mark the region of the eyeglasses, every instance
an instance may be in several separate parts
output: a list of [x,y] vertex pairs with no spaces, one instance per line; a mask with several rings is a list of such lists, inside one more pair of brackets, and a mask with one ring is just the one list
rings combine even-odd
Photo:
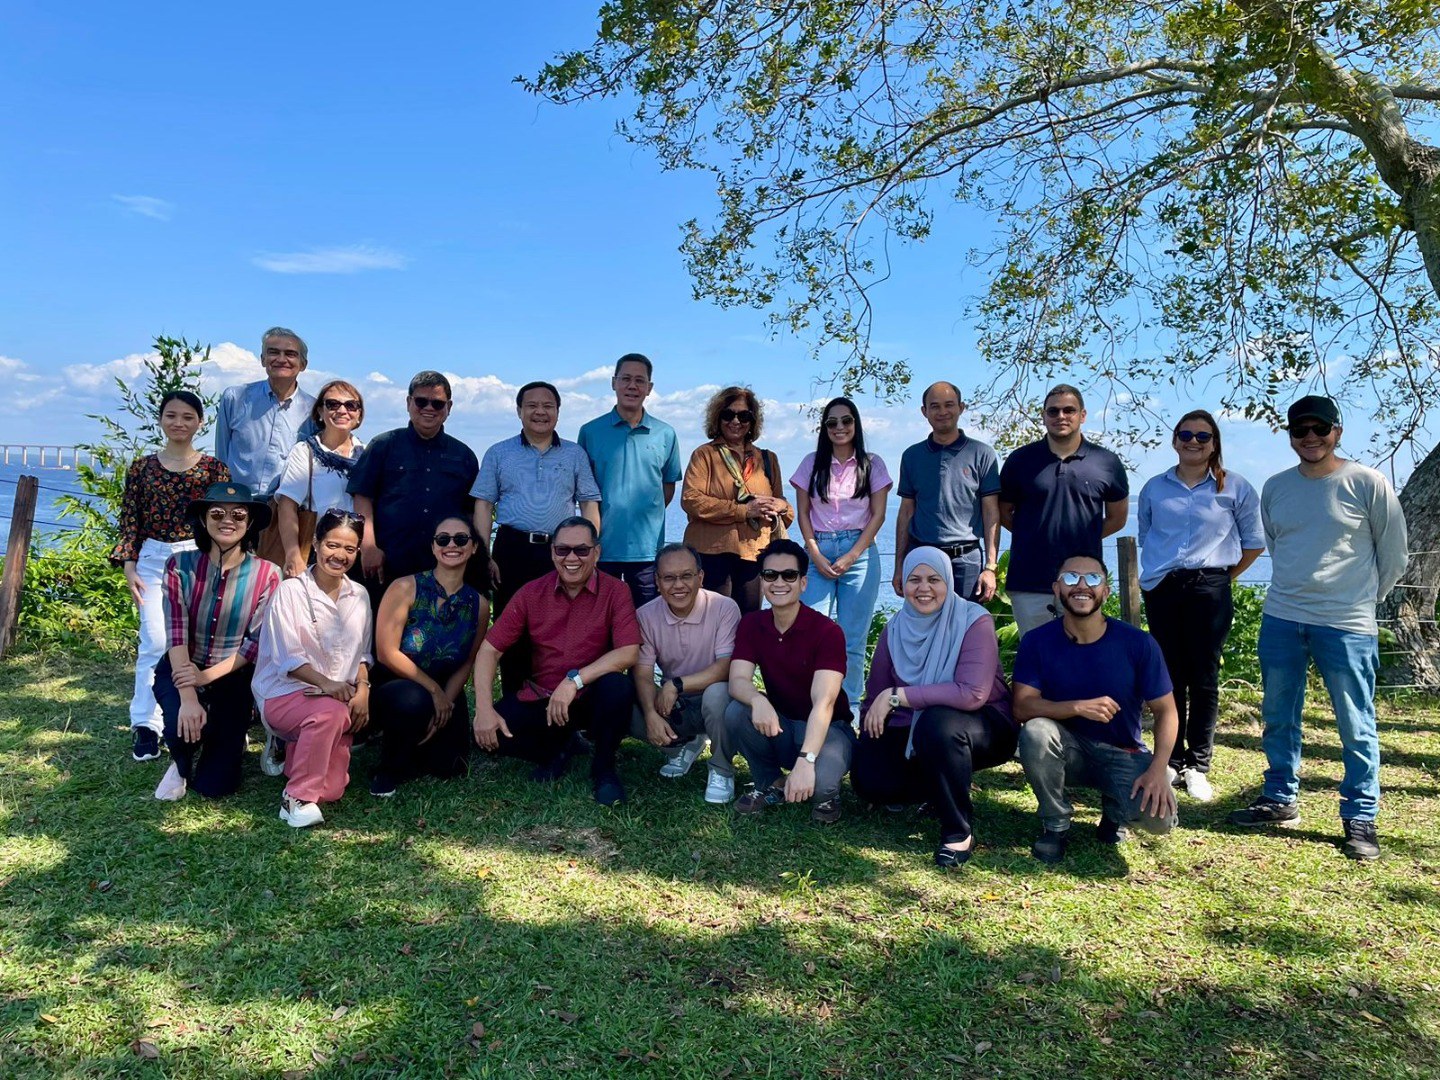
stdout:
[[1099,572],[1080,572],[1067,571],[1060,574],[1059,579],[1062,584],[1068,587],[1074,587],[1082,582],[1093,589],[1106,582],[1106,575]]
[[779,570],[766,568],[760,571],[759,575],[765,582],[773,582],[778,579],[782,579],[786,582],[794,582],[801,576],[801,572],[796,569],[789,569]]
[[1202,445],[1207,444],[1212,441],[1214,436],[1209,432],[1185,430],[1181,430],[1176,433],[1176,437],[1183,443],[1188,443],[1193,441]]
[[425,396],[413,395],[411,400],[417,409],[422,410],[432,409],[436,411],[445,411],[451,403],[446,399],[430,398]]
[[1306,424],[1293,424],[1287,429],[1291,439],[1303,439],[1312,434],[1322,438],[1329,436],[1334,429],[1334,425],[1328,422],[1318,421]]
[[720,412],[719,417],[722,423],[727,423],[735,421],[739,421],[748,424],[753,421],[754,415],[750,410],[736,410],[724,409]]
[[689,571],[679,574],[667,574],[659,576],[659,581],[662,586],[669,587],[679,584],[683,584],[687,585],[693,583],[699,575],[694,571]]
[[276,358],[282,356],[291,359],[298,359],[300,355],[299,349],[282,349],[278,347],[267,347],[265,350],[265,355],[270,358]]
[[453,544],[458,549],[463,549],[469,545],[473,539],[472,535],[465,533],[454,534],[446,533],[438,533],[432,537],[435,546],[443,548]]
[[235,522],[245,522],[249,517],[249,510],[240,506],[227,511],[219,508],[212,508],[207,513],[208,520],[219,524],[227,520]]
[[559,544],[552,544],[552,550],[555,555],[563,559],[573,554],[582,559],[588,557],[594,549],[594,545],[588,544],[573,545]]
[[329,411],[337,411],[344,410],[352,412],[360,410],[361,404],[358,400],[350,399],[343,400],[327,398],[323,400],[324,408]]
[[1051,406],[1045,408],[1045,415],[1051,418],[1055,418],[1063,416],[1073,416],[1079,413],[1079,409],[1075,406]]
[[832,430],[842,426],[847,427],[852,427],[855,423],[855,418],[850,415],[845,415],[841,416],[834,416],[827,418],[824,422],[825,428]]

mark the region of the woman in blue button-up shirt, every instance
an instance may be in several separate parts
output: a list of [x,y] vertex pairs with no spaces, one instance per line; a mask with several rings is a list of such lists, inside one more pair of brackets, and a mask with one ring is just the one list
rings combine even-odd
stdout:
[[1172,679],[1180,729],[1169,762],[1188,794],[1202,802],[1214,797],[1207,775],[1210,767],[1218,713],[1220,656],[1233,620],[1231,583],[1260,556],[1264,546],[1258,494],[1244,478],[1223,468],[1219,427],[1208,410],[1191,410],[1176,424],[1172,439],[1178,464],[1147,482],[1139,494],[1138,525],[1142,585],[1150,631],[1161,647]]

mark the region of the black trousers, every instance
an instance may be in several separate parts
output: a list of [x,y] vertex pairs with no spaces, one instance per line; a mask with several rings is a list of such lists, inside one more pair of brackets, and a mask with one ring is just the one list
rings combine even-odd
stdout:
[[1202,773],[1209,772],[1219,711],[1219,679],[1222,651],[1233,620],[1233,600],[1228,569],[1172,570],[1156,587],[1144,593],[1149,630],[1162,650],[1172,681],[1180,728],[1168,763],[1175,769],[1194,768]]
[[[380,752],[377,772],[387,773],[400,783],[425,775],[445,779],[467,775],[472,734],[468,702],[463,692],[459,695],[448,721],[425,743],[421,743],[435,714],[433,699],[423,685],[376,667],[372,672],[373,691],[371,696],[370,723],[379,742]],[[435,679],[443,686],[447,677]]]
[[591,776],[596,778],[615,773],[618,747],[629,730],[634,700],[633,683],[628,674],[611,672],[587,685],[569,707],[569,724],[550,725],[545,714],[550,700],[523,701],[511,693],[503,697],[494,705],[513,737],[499,736],[499,752],[543,764],[552,761],[565,750],[575,731],[585,730],[593,745]]
[[970,790],[974,771],[1003,764],[1015,754],[1018,729],[998,711],[987,706],[978,712],[965,712],[944,706],[932,706],[916,715],[912,758],[904,758],[910,729],[888,726],[878,740],[862,733],[851,761],[851,786],[860,799],[883,804],[931,802],[941,822],[941,843],[961,842],[972,834],[973,807]]
[[758,562],[744,559],[734,553],[706,554],[701,553],[701,566],[704,576],[703,584],[705,588],[734,599],[743,614],[759,610],[762,602]]
[[163,736],[173,762],[191,790],[207,797],[218,798],[232,794],[240,788],[247,731],[253,720],[255,704],[251,692],[252,664],[197,689],[197,697],[208,715],[197,742],[189,742],[179,737],[178,716],[181,705],[180,691],[174,685],[169,654],[161,659],[155,670],[154,691],[163,716]]
[[[492,555],[500,574],[500,581],[494,585],[492,613],[497,620],[505,606],[524,585],[543,576],[554,569],[549,543],[530,543],[529,534],[501,525],[496,531]],[[523,638],[502,655],[499,664],[503,694],[508,695],[518,693],[531,671],[531,652],[528,641]]]

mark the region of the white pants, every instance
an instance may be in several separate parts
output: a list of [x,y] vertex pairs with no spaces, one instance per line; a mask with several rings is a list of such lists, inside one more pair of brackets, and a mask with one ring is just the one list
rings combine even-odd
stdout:
[[148,727],[160,735],[163,729],[162,717],[153,692],[154,669],[167,650],[167,636],[163,602],[163,582],[166,563],[173,553],[196,549],[192,540],[169,543],[147,538],[141,547],[136,566],[138,576],[145,587],[139,610],[139,642],[137,654],[134,689],[130,709],[130,724],[132,728]]
[[1021,592],[1009,592],[1009,597],[1014,618],[1022,637],[1031,630],[1038,628],[1057,616],[1049,610],[1049,604],[1059,608],[1059,604],[1052,592],[1037,593]]

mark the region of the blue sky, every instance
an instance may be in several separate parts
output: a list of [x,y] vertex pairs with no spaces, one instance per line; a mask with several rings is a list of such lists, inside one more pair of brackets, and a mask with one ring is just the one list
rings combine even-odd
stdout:
[[[806,405],[826,396],[826,369],[809,360],[804,341],[768,338],[763,314],[694,302],[678,250],[680,221],[712,212],[712,186],[703,175],[662,174],[652,159],[612,134],[619,103],[560,109],[535,100],[512,82],[560,49],[587,44],[599,0],[558,0],[530,5],[241,5],[7,3],[0,61],[0,239],[0,442],[79,442],[95,433],[84,414],[110,408],[112,376],[131,376],[156,333],[215,344],[211,387],[259,377],[253,354],[264,326],[291,325],[311,344],[311,389],[330,373],[351,378],[367,395],[369,434],[401,421],[403,383],[415,369],[436,366],[458,377],[453,431],[480,449],[515,429],[513,389],[528,378],[548,378],[564,387],[563,435],[611,404],[607,370],[619,354],[638,349],[657,362],[655,412],[676,424],[687,452],[699,439],[699,408],[717,382],[750,382],[770,404],[768,443],[789,470],[815,441]],[[982,280],[965,266],[964,248],[985,225],[963,210],[946,217],[934,242],[901,253],[895,277],[878,291],[875,337],[912,364],[918,386],[940,377],[972,385],[982,379],[962,301]],[[1238,422],[1226,427],[1228,464],[1258,481],[1293,462],[1283,438]],[[860,399],[872,442],[891,462],[926,430],[914,405],[890,407]],[[1140,478],[1174,461],[1168,450],[1137,457]],[[1092,406],[1090,430],[1104,424]]]

